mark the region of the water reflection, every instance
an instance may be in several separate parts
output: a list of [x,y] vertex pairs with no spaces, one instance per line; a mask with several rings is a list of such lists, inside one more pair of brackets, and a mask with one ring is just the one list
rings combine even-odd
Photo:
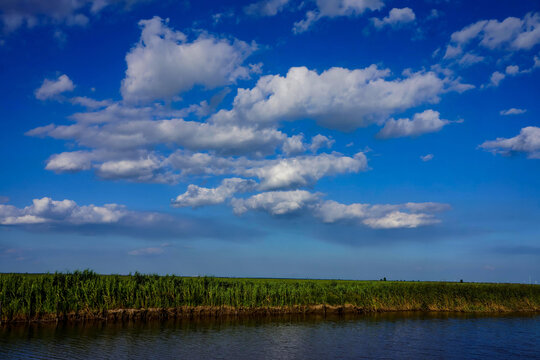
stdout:
[[383,313],[358,316],[303,316],[295,315],[267,318],[233,318],[115,323],[91,322],[72,324],[46,324],[16,325],[0,327],[0,359],[149,359],[153,358],[166,359],[325,359],[332,358],[347,359],[370,358],[463,358],[504,359],[517,356],[532,358],[540,356],[538,337],[540,333],[540,316],[532,314],[502,315],[485,315],[430,313]]

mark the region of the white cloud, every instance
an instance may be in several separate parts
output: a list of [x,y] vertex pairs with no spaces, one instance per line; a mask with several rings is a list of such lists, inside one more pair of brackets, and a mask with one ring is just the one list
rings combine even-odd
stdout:
[[423,156],[420,156],[420,159],[424,162],[426,162],[431,160],[435,157],[434,156],[433,154],[427,154]]
[[416,18],[415,14],[412,9],[406,7],[404,8],[394,8],[390,10],[389,15],[381,19],[377,18],[372,18],[373,25],[377,28],[381,29],[386,26],[389,26],[394,28],[402,26],[408,23],[414,22]]
[[399,211],[393,211],[379,218],[370,218],[363,220],[363,223],[368,226],[375,229],[384,229],[407,228],[415,228],[421,226],[428,225],[440,222],[440,221],[429,214],[412,214]]
[[462,54],[463,52],[462,48],[460,46],[456,46],[448,45],[445,52],[444,59],[448,59],[457,57],[457,56]]
[[171,173],[164,169],[163,162],[165,160],[153,154],[146,155],[148,156],[135,159],[109,160],[96,165],[96,173],[100,178],[113,180],[122,179],[126,179],[131,181],[142,182],[167,183],[176,183],[178,179],[178,175]]
[[306,18],[294,24],[293,32],[300,33],[307,31],[314,23],[325,17],[332,18],[346,16],[358,16],[362,14],[367,10],[375,11],[381,9],[384,5],[383,1],[379,0],[315,0],[316,4],[316,8],[306,12]]
[[111,100],[97,100],[87,97],[74,97],[70,99],[70,100],[73,104],[80,105],[90,109],[97,109],[105,107],[107,107],[113,104]]
[[352,157],[334,153],[330,154],[322,153],[317,155],[286,158],[253,160],[244,157],[232,158],[225,158],[202,153],[191,154],[183,152],[176,152],[167,160],[173,168],[181,170],[183,174],[194,174],[221,175],[232,174],[237,176],[254,177],[260,179],[259,190],[272,190],[308,186],[312,185],[323,177],[346,173],[353,173],[367,170],[367,160],[364,154],[360,152]]
[[505,74],[498,71],[496,71],[491,75],[490,80],[490,85],[497,87],[500,83],[506,76]]
[[93,153],[86,151],[74,151],[72,152],[65,152],[53,155],[47,160],[46,165],[46,169],[59,173],[71,172],[75,172],[83,170],[89,170],[92,166],[92,161],[94,157],[95,157]]
[[520,132],[517,136],[510,138],[497,138],[496,140],[486,141],[479,147],[497,154],[508,155],[521,152],[526,153],[528,158],[533,159],[540,159],[540,127],[529,126],[528,127],[522,128]]
[[519,74],[519,66],[515,65],[509,65],[508,67],[507,65],[505,72],[509,75],[514,75]]
[[289,0],[262,0],[250,4],[244,7],[244,12],[249,15],[254,16],[273,16],[282,11],[286,5],[291,1]]
[[11,205],[0,205],[0,224],[5,225],[37,224],[40,223],[66,223],[74,225],[113,223],[117,222],[128,213],[124,207],[116,204],[107,204],[103,206],[97,206],[93,205],[81,206],[77,205],[74,201],[70,200],[55,201],[47,197],[39,199],[34,199],[32,205],[22,208],[17,208]]
[[500,115],[506,116],[509,115],[517,115],[525,113],[527,110],[525,109],[511,108],[509,109],[500,111]]
[[443,128],[443,127],[451,122],[440,118],[440,113],[432,110],[425,110],[424,112],[415,114],[412,120],[407,118],[397,119],[399,120],[391,119],[387,120],[384,127],[378,134],[379,137],[384,138],[392,138],[410,136],[417,136],[428,133],[437,132]]
[[335,140],[331,139],[330,138],[320,134],[315,135],[317,136],[312,137],[312,140],[310,145],[309,148],[311,152],[316,153],[321,147],[331,148],[332,146],[335,142]]
[[275,129],[260,129],[232,124],[215,124],[179,119],[172,119],[168,120],[140,120],[114,121],[100,125],[94,124],[77,123],[72,125],[49,125],[31,130],[26,134],[33,136],[48,136],[58,139],[75,140],[80,146],[121,150],[150,148],[159,144],[175,144],[191,150],[212,150],[224,153],[234,153],[255,152],[270,153],[287,141],[287,135]]
[[275,191],[259,193],[246,199],[232,198],[231,204],[235,213],[239,215],[251,210],[264,211],[272,215],[281,215],[307,213],[327,224],[345,221],[352,221],[376,229],[414,228],[441,222],[433,214],[451,209],[449,205],[440,203],[410,203],[394,205],[376,205],[355,203],[347,205],[330,200],[324,201],[320,200],[321,194],[315,194],[302,190],[293,191]]
[[[34,199],[31,205],[24,207],[16,207],[12,205],[0,204],[0,227],[21,227],[28,230],[44,232],[71,232],[96,235],[103,234],[117,234],[146,239],[198,239],[207,238],[236,241],[254,236],[255,232],[245,230],[211,218],[195,218],[176,216],[154,212],[145,212],[128,210],[125,206],[116,204],[94,205],[78,205],[74,200],[66,200],[58,201],[45,197],[40,199]],[[140,249],[135,249],[139,255],[150,252]],[[164,243],[159,247],[165,247],[169,245]]]
[[509,17],[500,22],[497,20],[482,20],[467,26],[461,30],[453,33],[451,36],[451,43],[448,45],[445,58],[453,58],[458,56],[462,53],[462,49],[471,44],[489,50],[502,49],[508,51],[529,50],[540,43],[540,13],[528,13],[522,19],[514,17]]
[[125,100],[132,101],[151,101],[157,99],[168,100],[196,85],[201,85],[207,88],[213,88],[235,82],[238,78],[249,78],[249,67],[242,66],[243,61],[256,49],[256,45],[250,45],[242,41],[215,37],[204,33],[192,42],[187,42],[187,36],[183,33],[172,29],[167,26],[168,21],[157,17],[147,20],[142,20],[138,23],[142,29],[140,41],[126,56],[127,68],[125,78],[122,82],[121,92]]
[[329,200],[319,203],[318,206],[314,209],[314,213],[316,217],[321,219],[324,223],[334,223],[339,221],[357,219],[365,218],[368,214],[369,204],[352,204],[348,205],[336,202],[337,201]]
[[314,216],[321,219],[324,223],[332,223],[340,221],[347,221],[356,220],[369,227],[377,229],[402,228],[414,228],[420,226],[441,222],[432,214],[450,209],[449,204],[435,203],[431,202],[423,203],[409,203],[394,205],[382,205],[360,204],[356,203],[348,205],[329,200],[319,203],[313,210]]
[[386,69],[379,69],[374,64],[364,69],[351,70],[342,68],[332,68],[319,74],[304,67],[290,68],[286,76],[270,75],[261,77],[253,89],[239,89],[231,110],[221,110],[211,118],[215,123],[232,122],[271,125],[283,120],[294,120],[304,118],[312,118],[325,127],[347,130],[382,122],[391,114],[425,103],[435,103],[439,101],[439,95],[446,91],[445,85],[454,86],[447,78],[441,79],[433,72],[407,73],[404,78],[385,80],[391,73]]
[[237,178],[230,178],[222,181],[221,185],[215,188],[206,188],[195,185],[189,185],[186,192],[178,196],[171,201],[172,207],[190,207],[195,208],[208,205],[214,205],[223,203],[228,199],[232,197],[235,193],[251,191],[255,189],[256,185],[256,181]]
[[288,138],[285,142],[283,146],[283,150],[287,155],[300,153],[305,151],[305,145],[303,141],[304,138],[302,134],[298,135],[295,135]]
[[458,64],[459,64],[464,67],[467,67],[483,61],[485,57],[470,53],[466,53],[458,60]]
[[260,190],[268,190],[306,186],[314,183],[323,177],[344,173],[349,173],[367,170],[367,160],[365,155],[361,151],[352,157],[343,156],[337,153],[331,154],[320,154],[316,156],[307,156],[266,161],[262,166],[249,168],[244,171],[244,175],[250,176],[254,176],[260,179]]
[[251,160],[245,157],[228,157],[218,156],[215,154],[199,152],[193,152],[182,150],[177,150],[168,157],[167,160],[168,164],[175,170],[180,171],[181,176],[192,175],[216,175],[237,174],[241,174],[246,167],[250,167],[258,161]]
[[40,100],[44,100],[52,98],[64,92],[73,91],[74,85],[70,78],[64,74],[59,76],[56,80],[45,79],[42,84],[35,92],[35,97]]
[[231,202],[234,212],[239,215],[249,210],[254,210],[265,211],[272,215],[283,215],[293,213],[304,209],[306,205],[317,201],[319,195],[302,190],[295,190],[291,191],[276,191],[266,192],[254,195],[246,199],[233,198]]

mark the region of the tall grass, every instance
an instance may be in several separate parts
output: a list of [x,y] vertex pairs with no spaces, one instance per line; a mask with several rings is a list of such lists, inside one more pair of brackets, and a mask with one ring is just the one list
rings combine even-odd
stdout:
[[472,311],[540,311],[540,285],[472,283],[363,281],[310,280],[278,279],[248,279],[144,275],[137,273],[129,276],[111,275],[99,275],[91,271],[86,270],[69,273],[41,274],[0,274],[0,318],[4,321],[16,318],[37,319],[45,315],[53,314],[59,317],[69,313],[105,313],[109,310],[121,309],[171,308],[202,306],[209,307],[220,307],[224,306],[247,309],[275,307],[307,306],[324,304],[333,306],[352,305],[364,311],[409,310]]

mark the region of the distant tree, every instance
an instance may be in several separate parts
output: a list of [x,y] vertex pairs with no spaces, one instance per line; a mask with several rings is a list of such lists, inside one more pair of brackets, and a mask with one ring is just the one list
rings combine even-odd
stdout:
[[460,279],[460,283],[463,283],[463,279]]

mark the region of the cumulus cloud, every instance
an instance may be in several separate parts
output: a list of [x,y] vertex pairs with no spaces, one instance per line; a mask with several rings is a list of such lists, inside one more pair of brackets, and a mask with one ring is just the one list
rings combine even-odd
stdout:
[[498,71],[496,71],[491,75],[490,80],[490,85],[497,87],[500,83],[506,76],[505,74]]
[[289,188],[313,185],[317,181],[323,177],[347,173],[353,173],[367,170],[367,157],[361,152],[353,156],[347,156],[337,153],[299,156],[287,158],[252,160],[245,157],[218,157],[208,154],[199,153],[191,154],[183,152],[178,152],[170,156],[169,161],[174,168],[180,169],[188,174],[205,174],[220,175],[231,174],[248,177],[256,177],[260,182],[257,189],[264,190],[269,190]]
[[68,173],[94,169],[96,174],[103,179],[114,180],[127,180],[137,182],[170,183],[175,183],[179,180],[179,175],[172,172],[168,165],[166,158],[153,152],[144,151],[120,152],[97,150],[93,151],[79,151],[65,152],[52,155],[46,162],[46,169],[58,173]]
[[107,204],[103,206],[97,206],[93,205],[81,206],[77,205],[74,201],[70,200],[55,201],[47,197],[39,199],[34,199],[32,205],[22,208],[17,208],[11,205],[0,205],[0,224],[5,225],[37,224],[42,223],[54,223],[59,222],[79,225],[82,224],[92,224],[113,223],[117,222],[122,218],[128,214],[125,208],[116,204]]
[[149,154],[145,157],[129,160],[124,159],[120,160],[109,160],[96,165],[96,174],[103,179],[109,179],[113,180],[124,179],[137,182],[170,183],[176,183],[178,179],[178,175],[172,173],[165,168],[163,164],[164,160],[154,154]]
[[249,210],[254,210],[265,211],[272,215],[281,215],[290,214],[304,209],[306,205],[312,203],[318,199],[318,195],[304,190],[294,190],[292,191],[276,191],[266,192],[254,195],[246,199],[240,199],[236,198],[232,200],[233,211],[238,215],[244,213]]
[[403,26],[404,25],[415,21],[416,16],[413,10],[407,7],[403,8],[394,8],[390,10],[389,15],[381,19],[377,18],[372,18],[373,25],[378,29],[381,29],[386,26],[389,26],[394,28]]
[[291,1],[289,0],[260,0],[260,1],[246,5],[243,9],[246,14],[253,16],[273,16],[282,11],[286,5]]
[[427,225],[439,223],[441,221],[435,217],[435,213],[448,210],[450,206],[446,204],[436,203],[410,203],[394,205],[376,205],[355,203],[347,205],[331,200],[321,200],[321,195],[302,190],[292,191],[273,191],[260,193],[244,199],[238,198],[232,198],[231,204],[235,213],[240,215],[248,211],[263,211],[275,216],[306,213],[328,224],[336,223],[345,221],[358,223],[374,229],[414,228]]
[[417,136],[428,133],[437,132],[441,130],[446,125],[450,123],[448,120],[440,119],[440,113],[432,110],[425,110],[424,112],[415,114],[412,120],[407,118],[397,119],[399,120],[391,119],[387,120],[384,127],[378,134],[379,137],[384,138],[393,138],[409,136]]
[[517,153],[523,153],[527,154],[527,157],[531,159],[540,159],[540,127],[529,126],[528,127],[522,128],[520,132],[517,136],[510,138],[497,138],[496,140],[486,141],[479,147],[489,151],[490,151],[496,154],[509,155]]
[[306,31],[313,26],[313,24],[323,18],[333,18],[345,16],[349,17],[362,15],[367,10],[375,11],[381,9],[384,5],[383,1],[379,0],[315,0],[316,5],[315,9],[307,11],[305,19],[299,21],[294,24],[293,32],[297,33],[301,33]]
[[[531,49],[540,43],[540,13],[531,13],[526,14],[523,18],[509,17],[502,21],[494,20],[481,20],[467,26],[451,35],[450,44],[448,44],[445,55],[445,59],[452,59],[459,58],[467,47],[476,50],[488,50],[486,51],[500,50],[512,52],[517,51],[525,51]],[[462,64],[467,65],[480,61],[480,57],[472,53],[468,52],[458,61]]]
[[67,75],[63,74],[56,79],[55,80],[45,79],[42,84],[35,92],[35,97],[40,100],[46,100],[55,97],[64,92],[73,91],[74,85],[71,79]]
[[399,211],[395,211],[387,214],[379,218],[368,218],[362,221],[364,224],[372,228],[377,229],[409,228],[415,228],[420,226],[432,224],[440,222],[438,219],[434,219],[433,215],[429,214],[414,214],[406,213]]
[[301,152],[305,151],[304,136],[301,134],[297,135],[295,135],[288,138],[285,142],[283,146],[283,149],[284,153],[288,155],[293,154],[301,153]]
[[195,185],[189,185],[186,192],[171,201],[172,207],[191,207],[196,208],[202,206],[219,204],[223,203],[228,199],[232,197],[235,193],[251,191],[256,187],[256,181],[238,178],[230,178],[222,181],[221,185],[215,188],[206,188]]
[[150,101],[158,99],[168,100],[196,85],[201,85],[207,88],[213,88],[235,82],[238,78],[249,78],[250,68],[241,64],[256,48],[255,44],[250,45],[242,41],[215,37],[209,34],[204,33],[190,43],[184,33],[172,29],[167,26],[168,21],[157,17],[147,20],[141,20],[139,24],[142,30],[139,43],[126,55],[127,69],[125,78],[122,82],[121,92],[124,99],[128,101]]
[[321,200],[322,194],[299,189],[283,191],[265,191],[246,197],[239,197],[235,195],[247,192],[255,192],[262,189],[252,180],[233,178],[223,180],[220,186],[213,188],[204,188],[194,185],[189,185],[187,191],[171,201],[172,207],[197,207],[207,205],[223,204],[228,201],[235,214],[240,215],[250,211],[262,211],[274,216],[298,215],[307,214],[328,224],[342,222],[355,222],[376,229],[407,228],[414,228],[440,222],[433,214],[451,209],[449,205],[435,202],[415,203],[411,202],[402,204],[392,205],[386,204],[378,205],[355,203],[346,205],[332,200]]
[[83,170],[89,170],[92,166],[92,161],[95,157],[94,153],[87,151],[74,151],[70,152],[65,152],[53,155],[47,160],[46,165],[46,169],[59,173],[73,172],[77,172]]
[[434,213],[445,211],[451,208],[448,204],[436,203],[431,202],[423,203],[409,203],[394,205],[382,205],[360,204],[356,203],[347,205],[330,200],[319,203],[314,210],[314,215],[326,223],[332,223],[340,221],[347,221],[356,220],[369,227],[377,229],[402,228],[410,228],[437,223],[441,221],[434,217]]
[[500,111],[500,115],[506,116],[511,115],[517,115],[526,113],[527,109],[511,108],[509,109]]
[[353,157],[343,156],[337,153],[329,154],[320,154],[316,156],[306,156],[267,161],[261,166],[255,166],[244,171],[244,174],[248,176],[254,176],[260,179],[260,190],[269,190],[306,186],[314,183],[323,177],[328,176],[345,173],[353,173],[367,169],[367,159],[363,152],[359,152]]
[[287,139],[287,135],[275,129],[261,129],[233,124],[215,124],[179,119],[169,119],[167,120],[142,120],[118,121],[102,124],[90,124],[78,123],[71,125],[49,125],[31,130],[26,134],[33,136],[47,136],[58,139],[75,140],[80,146],[122,150],[153,147],[158,144],[175,144],[191,150],[213,150],[224,153],[239,153],[259,151],[265,153],[273,152],[275,148],[283,144]]
[[[209,239],[237,241],[254,237],[260,237],[260,232],[246,228],[241,228],[210,218],[195,218],[184,215],[178,216],[155,212],[146,212],[129,210],[125,206],[116,204],[94,205],[78,205],[74,200],[54,200],[48,197],[34,199],[30,205],[25,207],[16,207],[12,205],[0,204],[0,227],[17,227],[28,231],[72,233],[97,235],[95,234],[115,234],[146,239],[172,239],[177,240],[188,239]],[[138,248],[141,256],[146,252]],[[169,246],[162,243],[161,247]]]
[[231,110],[222,110],[213,116],[212,120],[217,123],[229,122],[248,123],[270,126],[282,120],[293,120],[305,118],[312,118],[325,127],[344,130],[349,130],[383,121],[391,114],[425,103],[436,103],[443,92],[448,91],[447,86],[453,86],[447,78],[441,79],[433,72],[406,73],[405,77],[387,80],[391,72],[387,69],[379,69],[375,64],[366,68],[353,70],[341,68],[332,68],[319,74],[304,67],[291,67],[286,76],[270,75],[261,77],[253,89],[239,89]]
[[332,146],[335,142],[335,140],[331,139],[330,138],[320,134],[315,135],[317,136],[312,137],[312,140],[310,145],[309,148],[311,152],[316,153],[319,149],[324,147],[329,148],[333,147]]

